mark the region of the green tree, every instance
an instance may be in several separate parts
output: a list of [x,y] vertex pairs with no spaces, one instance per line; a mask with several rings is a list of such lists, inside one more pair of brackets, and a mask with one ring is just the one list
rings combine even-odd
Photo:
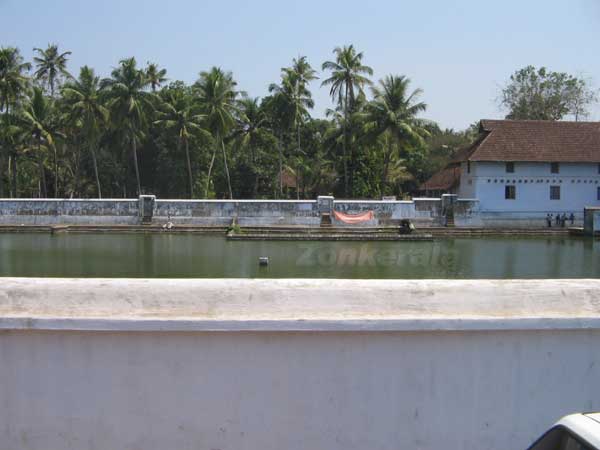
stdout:
[[277,138],[278,166],[277,177],[277,181],[278,189],[274,192],[279,198],[283,197],[284,144],[284,133],[291,127],[292,121],[291,112],[289,108],[286,91],[290,90],[289,86],[284,88],[276,84],[270,84],[269,91],[273,94],[264,98],[261,105],[267,118],[267,122],[270,129]]
[[56,130],[53,121],[53,107],[52,100],[45,97],[42,89],[34,86],[31,97],[23,109],[22,116],[25,123],[37,145],[37,155],[39,175],[39,197],[47,197],[47,191],[44,164],[44,151],[41,145],[44,143],[48,150],[52,150],[54,155],[55,179],[55,197],[58,197],[58,173],[57,152],[55,142]]
[[263,108],[260,107],[258,98],[243,97],[239,102],[239,113],[234,134],[237,147],[241,149],[247,149],[250,154],[251,169],[253,178],[252,189],[252,197],[256,198],[258,194],[260,168],[258,154],[262,143],[273,138],[268,126],[268,119]]
[[591,89],[589,82],[566,73],[550,71],[544,67],[537,69],[533,66],[528,66],[513,73],[508,83],[501,91],[499,102],[500,106],[508,110],[507,119],[526,120],[560,120],[570,113],[577,120],[588,115],[590,106],[597,101],[597,93]]
[[212,170],[218,149],[221,148],[230,198],[233,199],[233,195],[224,140],[235,124],[235,118],[239,108],[236,100],[238,93],[236,89],[237,84],[230,72],[226,72],[214,66],[209,72],[200,72],[200,79],[194,84],[198,94],[198,101],[201,113],[205,115],[206,125],[213,137],[214,147],[208,172],[205,196],[208,197]]
[[24,60],[18,49],[13,47],[0,47],[0,110],[3,116],[0,133],[0,194],[2,194],[3,187],[2,178],[4,155],[8,154],[8,165],[10,173],[8,174],[10,196],[18,197],[18,190],[17,181],[18,177],[17,162],[18,155],[12,138],[15,134],[15,129],[11,117],[14,116],[13,112],[18,106],[25,94],[29,85],[29,80],[27,73],[32,66]]
[[366,126],[367,136],[378,137],[385,136],[385,144],[383,148],[383,165],[381,175],[381,193],[384,193],[387,186],[390,166],[396,155],[404,159],[409,146],[414,145],[424,146],[424,139],[429,135],[426,122],[417,116],[428,108],[425,103],[418,101],[419,96],[423,93],[421,89],[409,91],[410,80],[404,76],[396,76],[390,75],[379,81],[378,86],[372,87],[373,100],[367,106],[367,121]]
[[49,89],[50,95],[54,98],[56,84],[63,78],[71,78],[66,68],[68,57],[72,53],[69,51],[60,53],[57,44],[49,44],[45,50],[38,48],[33,48],[37,55],[33,59],[37,69],[34,74],[35,78],[45,84]]
[[317,79],[316,74],[308,62],[306,57],[302,56],[297,59],[294,59],[291,67],[282,69],[282,78],[281,85],[271,85],[270,91],[278,95],[283,99],[286,111],[286,116],[290,118],[290,123],[293,127],[296,133],[295,169],[297,198],[299,198],[300,188],[301,164],[303,153],[301,143],[301,128],[305,121],[311,118],[308,110],[314,108],[314,102],[310,91],[308,85],[310,81]]
[[352,147],[349,144],[352,129],[346,126],[349,122],[349,116],[354,107],[356,98],[358,94],[363,92],[364,86],[372,84],[370,80],[366,75],[372,76],[373,72],[372,68],[362,64],[363,52],[357,52],[352,44],[351,46],[337,47],[333,51],[335,55],[335,61],[327,61],[323,63],[322,70],[327,70],[331,71],[331,76],[322,82],[322,86],[330,86],[330,95],[338,104],[342,108],[344,116],[343,164],[344,170],[344,196],[350,195],[351,186],[348,166],[348,156],[350,156],[352,174],[354,169],[354,155]]
[[167,80],[166,76],[167,72],[166,69],[160,69],[158,64],[148,62],[145,71],[146,76],[152,90],[152,92],[156,92],[156,89],[162,85]]
[[144,71],[137,69],[136,59],[132,57],[120,61],[120,66],[112,71],[111,78],[102,80],[101,87],[107,89],[109,99],[107,104],[115,125],[123,129],[131,148],[136,178],[137,194],[142,195],[140,175],[137,152],[137,145],[139,140],[143,135],[143,131],[147,125],[148,117],[154,109],[153,103],[157,97],[145,90],[150,85]]
[[63,87],[62,92],[64,101],[68,108],[69,120],[80,122],[83,133],[87,141],[87,145],[92,156],[94,174],[98,198],[102,198],[102,194],[98,168],[97,154],[100,136],[103,128],[109,123],[109,110],[104,104],[102,97],[103,91],[99,77],[95,75],[94,70],[87,66],[83,66],[80,71],[79,79],[66,83]]
[[161,107],[161,111],[158,112],[158,119],[154,123],[158,126],[175,132],[177,136],[177,149],[179,154],[182,145],[185,149],[186,163],[188,175],[189,194],[191,199],[194,197],[194,182],[189,146],[190,138],[194,135],[204,134],[209,135],[207,131],[202,128],[204,115],[200,114],[197,105],[193,103],[192,98],[186,94],[183,90],[177,89],[168,89],[163,95],[163,101]]

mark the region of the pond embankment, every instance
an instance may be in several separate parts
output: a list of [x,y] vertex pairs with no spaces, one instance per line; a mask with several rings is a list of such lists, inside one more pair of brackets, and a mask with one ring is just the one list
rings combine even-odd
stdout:
[[[481,212],[478,199],[461,199],[448,195],[441,198],[417,198],[410,200],[343,200],[325,196],[319,197],[315,200],[169,200],[157,199],[153,196],[141,196],[136,199],[0,199],[0,225],[33,226],[81,225],[102,227],[147,225],[160,226],[171,223],[179,227],[228,227],[235,224],[241,227],[275,227],[282,226],[319,227],[325,217],[330,219],[333,226],[339,228],[365,228],[398,227],[403,220],[410,220],[418,229],[446,227],[477,229],[540,229],[546,227],[546,211],[518,212]],[[351,216],[367,212],[371,213],[371,219],[351,225],[335,218],[334,211]],[[581,226],[583,222],[583,211],[574,213],[574,222],[567,222],[566,226]]]

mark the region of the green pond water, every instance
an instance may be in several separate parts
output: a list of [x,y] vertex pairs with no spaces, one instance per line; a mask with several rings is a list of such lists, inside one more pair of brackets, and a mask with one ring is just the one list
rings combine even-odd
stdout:
[[[184,278],[190,277],[341,278],[594,278],[600,277],[600,241],[591,239],[558,237],[531,238],[517,237],[440,239],[433,242],[322,242],[228,241],[220,236],[166,233],[162,234],[41,234],[0,234],[0,276],[55,277],[161,277]],[[260,267],[257,260],[262,256],[269,256],[269,267]]]

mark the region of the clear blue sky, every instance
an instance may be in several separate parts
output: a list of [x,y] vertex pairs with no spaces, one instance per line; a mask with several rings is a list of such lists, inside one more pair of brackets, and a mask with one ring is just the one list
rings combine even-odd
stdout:
[[[153,61],[167,68],[169,78],[193,82],[200,71],[216,65],[232,71],[241,88],[253,96],[265,96],[269,83],[278,81],[280,68],[289,64],[294,56],[306,55],[313,66],[319,68],[335,46],[352,43],[365,53],[364,62],[374,68],[376,79],[390,73],[408,75],[413,81],[413,86],[422,88],[429,107],[426,117],[438,121],[442,127],[462,128],[481,118],[503,117],[495,102],[499,88],[515,70],[530,63],[591,78],[600,88],[600,0],[504,0],[498,3],[476,0],[432,1],[381,0],[369,2],[322,0],[287,1],[261,0],[252,1],[116,0],[56,0],[50,1],[0,0],[0,46],[17,45],[28,59],[33,49],[53,42],[73,52],[69,68],[75,74],[84,63],[106,76],[122,57],[134,56],[142,63]],[[315,82],[312,87],[316,103],[314,115],[321,116],[330,103],[328,91]],[[591,119],[600,120],[600,108],[595,108]]]

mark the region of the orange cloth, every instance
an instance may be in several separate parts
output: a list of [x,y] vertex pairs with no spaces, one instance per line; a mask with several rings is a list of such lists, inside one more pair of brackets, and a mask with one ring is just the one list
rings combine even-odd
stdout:
[[347,214],[335,211],[333,211],[334,215],[336,219],[349,224],[354,224],[363,222],[371,220],[375,217],[373,211],[368,211],[364,213],[356,214]]

